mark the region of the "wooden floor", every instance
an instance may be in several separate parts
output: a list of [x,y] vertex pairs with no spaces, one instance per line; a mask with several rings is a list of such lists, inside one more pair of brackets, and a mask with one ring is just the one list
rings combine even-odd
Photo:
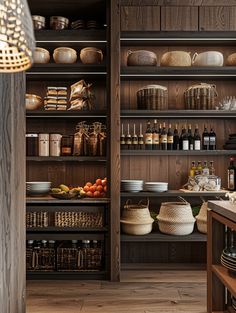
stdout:
[[146,271],[138,271],[131,270],[122,272],[122,276],[121,283],[115,283],[96,281],[27,281],[27,313],[75,313],[79,312],[84,313],[206,313],[206,271],[162,271],[158,270]]

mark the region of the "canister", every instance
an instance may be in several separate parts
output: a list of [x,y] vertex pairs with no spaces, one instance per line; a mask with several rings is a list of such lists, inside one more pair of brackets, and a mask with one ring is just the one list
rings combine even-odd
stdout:
[[45,133],[41,133],[40,135],[39,133],[39,156],[49,156],[49,134]]
[[38,156],[38,134],[32,133],[27,133],[26,136],[26,155],[29,156]]
[[71,156],[73,153],[73,137],[75,136],[71,135],[63,135],[61,141],[61,155],[64,156]]
[[50,134],[50,156],[60,156],[61,154],[61,141],[62,135],[60,134]]

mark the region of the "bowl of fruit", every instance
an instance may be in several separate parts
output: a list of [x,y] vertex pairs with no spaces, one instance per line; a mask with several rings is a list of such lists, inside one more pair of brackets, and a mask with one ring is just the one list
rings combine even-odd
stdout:
[[80,187],[70,188],[67,186],[63,184],[62,183],[59,187],[51,189],[51,193],[50,193],[52,197],[59,199],[71,199],[80,197],[80,192],[82,188]]
[[102,198],[106,197],[107,187],[107,178],[102,179],[98,178],[96,180],[94,184],[90,182],[87,182],[83,188],[81,189],[80,194],[81,197],[98,198]]

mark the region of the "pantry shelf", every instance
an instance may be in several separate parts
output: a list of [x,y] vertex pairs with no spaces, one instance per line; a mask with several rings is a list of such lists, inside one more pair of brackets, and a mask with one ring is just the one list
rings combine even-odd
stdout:
[[107,232],[108,230],[108,228],[107,227],[93,228],[81,228],[63,227],[43,227],[45,228],[39,227],[35,228],[31,227],[33,228],[27,228],[27,232],[28,234],[33,233],[38,233],[36,232],[43,233],[49,233],[49,234],[53,232],[55,233],[74,232],[84,233],[89,232],[98,233]]
[[195,156],[193,155],[200,156],[218,156],[216,155],[227,156],[236,155],[236,150],[190,150],[186,151],[178,150],[121,150],[121,155],[126,156]]
[[211,197],[215,198],[218,197],[222,197],[226,194],[227,190],[217,191],[208,191],[196,192],[177,190],[167,190],[169,191],[159,193],[153,192],[145,192],[145,191],[130,193],[132,192],[121,192],[121,197],[124,198],[138,198],[136,197],[143,198],[150,198],[179,197],[179,196],[186,197]]
[[36,204],[36,205],[40,204],[45,205],[55,205],[55,204],[59,206],[61,204],[80,205],[86,204],[87,205],[93,205],[108,204],[110,203],[110,199],[108,198],[89,198],[71,199],[69,200],[57,199],[50,196],[46,196],[44,197],[27,197],[26,199],[26,203],[27,205],[31,205]]
[[104,238],[105,234],[101,233],[97,233],[93,232],[89,233],[85,232],[86,233],[80,233],[76,232],[72,233],[67,232],[66,234],[65,232],[59,233],[47,233],[43,232],[33,233],[34,232],[28,233],[27,231],[26,235],[26,239],[29,240],[104,240]]
[[29,156],[25,158],[27,161],[36,162],[107,162],[106,157],[88,156],[62,156],[56,157],[50,156],[46,157],[40,156]]
[[107,118],[106,111],[102,110],[96,111],[90,111],[70,110],[65,111],[57,110],[45,110],[35,111],[31,110],[33,111],[27,111],[26,114],[26,118],[64,118],[62,119],[69,118],[67,119],[76,118]]

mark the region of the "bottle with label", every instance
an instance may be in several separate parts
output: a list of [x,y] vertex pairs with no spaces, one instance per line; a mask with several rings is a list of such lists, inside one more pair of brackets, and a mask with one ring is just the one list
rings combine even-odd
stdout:
[[183,137],[182,139],[184,132],[184,126],[182,126],[181,133],[179,139],[179,150],[183,150],[183,143],[182,141]]
[[202,175],[202,162],[200,161],[199,160],[197,166],[196,170],[195,175]]
[[236,189],[236,168],[234,164],[234,159],[232,156],[230,159],[230,164],[228,168],[228,190],[231,191],[235,191]]
[[202,170],[202,175],[209,176],[209,168],[207,164],[207,161],[204,161],[204,164]]
[[173,136],[173,150],[178,150],[180,149],[179,144],[180,144],[180,140],[178,131],[178,127],[176,123]]
[[211,129],[209,135],[209,150],[216,150],[216,134],[213,128],[211,126]]
[[157,128],[157,120],[154,120],[154,124],[152,134],[152,149],[155,150],[159,150],[160,148],[160,139],[159,132]]
[[160,138],[161,150],[167,150],[167,133],[165,123],[163,123],[163,127],[161,131]]
[[148,121],[146,130],[145,135],[145,149],[148,150],[152,150],[152,146],[153,142],[152,137],[152,132],[151,125],[150,121]]
[[173,150],[173,146],[174,140],[173,133],[171,129],[171,124],[169,124],[169,126],[167,134],[167,150]]
[[194,150],[194,138],[192,134],[191,124],[189,124],[188,128],[188,132],[189,146],[189,150]]
[[142,125],[140,122],[140,126],[138,138],[138,149],[143,150],[144,148],[144,139],[142,131]]
[[192,161],[192,163],[189,174],[190,177],[194,177],[195,175],[196,170],[196,166],[195,161]]
[[126,138],[125,140],[127,149],[132,149],[132,138],[130,132],[130,126],[128,122],[127,129],[127,133]]
[[138,137],[136,133],[136,125],[134,124],[133,130],[132,143],[133,149],[137,150],[138,148]]
[[194,150],[201,150],[201,137],[199,133],[198,125],[196,125],[194,135]]
[[123,123],[121,126],[121,132],[120,141],[121,149],[126,149],[126,144],[124,130]]
[[182,150],[184,151],[188,151],[189,149],[189,139],[188,134],[186,128],[186,124],[183,130],[182,137],[181,135],[182,139]]
[[209,175],[215,175],[214,161],[210,161],[209,171]]
[[204,131],[202,135],[202,149],[205,150],[209,150],[209,142],[210,140],[208,131],[206,126],[204,126]]

